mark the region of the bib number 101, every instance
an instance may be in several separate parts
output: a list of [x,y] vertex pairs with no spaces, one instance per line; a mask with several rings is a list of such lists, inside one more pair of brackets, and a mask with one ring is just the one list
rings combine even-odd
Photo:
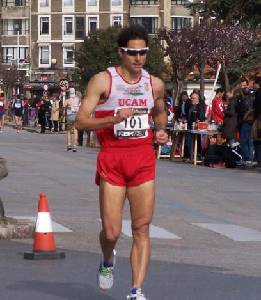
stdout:
[[124,121],[125,123],[125,128],[137,129],[141,129],[142,127],[142,122],[141,117],[137,116],[129,118]]

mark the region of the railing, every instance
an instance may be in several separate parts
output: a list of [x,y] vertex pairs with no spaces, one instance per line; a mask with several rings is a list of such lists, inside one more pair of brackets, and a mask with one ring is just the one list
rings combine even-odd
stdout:
[[159,4],[159,1],[157,0],[130,0],[130,4],[133,5],[155,5]]
[[19,30],[11,29],[4,29],[3,31],[3,35],[8,36],[17,36],[18,34],[18,30],[19,32],[20,37],[22,35],[29,35],[29,29],[23,29]]
[[171,4],[173,5],[177,4],[175,5],[185,5],[191,3],[190,1],[186,0],[171,0]]

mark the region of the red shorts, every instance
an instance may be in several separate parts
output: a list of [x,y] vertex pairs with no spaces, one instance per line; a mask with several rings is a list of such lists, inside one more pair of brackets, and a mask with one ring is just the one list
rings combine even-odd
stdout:
[[136,186],[151,180],[155,180],[155,154],[153,148],[149,145],[144,146],[130,149],[126,148],[112,148],[108,149],[103,148],[99,153],[97,159],[97,169],[95,182],[98,186],[101,178],[107,182],[113,185],[122,186]]

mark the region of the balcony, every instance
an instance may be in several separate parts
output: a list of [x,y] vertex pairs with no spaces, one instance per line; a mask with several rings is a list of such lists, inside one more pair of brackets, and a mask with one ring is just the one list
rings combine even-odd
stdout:
[[29,6],[29,0],[3,0],[2,3],[2,7],[24,7]]
[[29,18],[30,10],[29,1],[22,0],[16,1],[11,0],[13,1],[4,0],[3,2],[2,0],[2,19],[23,18]]

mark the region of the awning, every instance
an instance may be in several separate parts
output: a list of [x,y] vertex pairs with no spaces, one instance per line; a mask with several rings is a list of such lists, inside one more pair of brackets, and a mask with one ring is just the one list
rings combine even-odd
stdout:
[[60,91],[60,87],[58,83],[54,82],[42,81],[38,81],[40,82],[31,82],[24,84],[23,88],[24,90],[33,91],[31,90],[40,91],[44,91],[44,85],[47,85],[48,87],[48,91],[54,91],[52,90]]

